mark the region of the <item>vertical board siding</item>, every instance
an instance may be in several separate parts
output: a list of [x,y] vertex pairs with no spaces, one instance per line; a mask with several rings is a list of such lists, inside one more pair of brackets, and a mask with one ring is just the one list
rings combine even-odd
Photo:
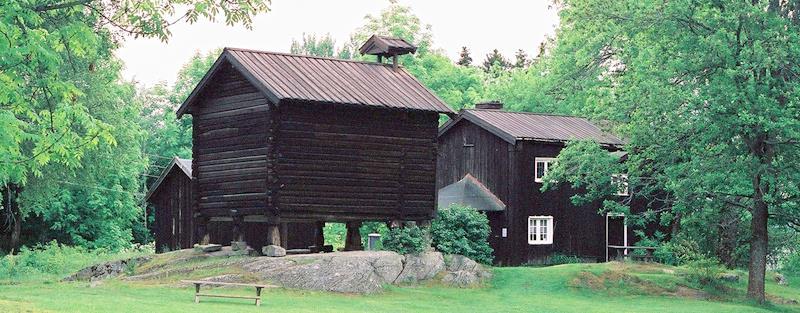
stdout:
[[193,212],[191,204],[192,202],[192,193],[191,180],[178,167],[173,167],[167,175],[164,181],[159,185],[159,189],[150,197],[150,202],[155,210],[155,237],[156,251],[172,250],[190,248],[194,244]]
[[276,172],[281,185],[279,204],[282,216],[289,216],[334,221],[356,220],[419,219],[429,219],[435,210],[435,161],[437,122],[438,114],[429,112],[409,112],[382,110],[364,107],[350,107],[296,103],[280,105],[276,149],[277,157]]
[[223,215],[231,210],[239,212],[260,212],[265,209],[267,196],[267,147],[265,143],[268,136],[269,104],[261,92],[247,82],[243,76],[231,67],[221,69],[215,76],[215,81],[205,89],[201,102],[193,111],[193,132],[195,157],[193,164],[197,181],[198,211],[210,216]]

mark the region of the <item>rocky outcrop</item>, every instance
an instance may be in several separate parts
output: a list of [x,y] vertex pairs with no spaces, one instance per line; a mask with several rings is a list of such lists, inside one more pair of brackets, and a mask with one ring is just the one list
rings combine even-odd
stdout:
[[[170,252],[173,255],[161,255],[170,261],[159,260],[137,267],[134,276],[126,276],[124,280],[158,280],[190,276],[195,277],[209,269],[229,268],[230,272],[222,271],[215,271],[215,275],[204,278],[213,281],[236,282],[266,282],[290,288],[347,293],[358,293],[367,294],[381,292],[384,286],[392,284],[411,284],[427,281],[440,281],[444,284],[456,287],[471,287],[479,285],[492,275],[484,267],[468,258],[456,255],[444,256],[438,252],[428,252],[417,255],[402,255],[387,251],[361,251],[290,255],[279,257],[246,257],[238,255],[226,247],[220,251],[204,253],[181,251]],[[72,276],[79,277],[93,277],[97,279],[114,276],[125,272],[126,263],[97,265],[83,270]],[[186,263],[189,261],[217,259],[226,258],[221,262]],[[145,262],[140,259],[137,263]]]
[[130,270],[137,265],[148,261],[153,257],[138,257],[135,258],[113,261],[95,265],[85,268],[78,272],[63,279],[65,281],[91,281],[100,280],[117,276],[127,270]]

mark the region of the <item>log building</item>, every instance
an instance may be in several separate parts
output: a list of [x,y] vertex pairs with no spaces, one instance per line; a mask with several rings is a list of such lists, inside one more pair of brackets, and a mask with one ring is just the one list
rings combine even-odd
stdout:
[[[402,39],[374,36],[360,49],[362,53],[377,56],[378,62],[355,61],[241,49],[226,48],[178,110],[177,117],[189,114],[193,117],[192,208],[196,232],[195,241],[212,241],[208,228],[213,221],[231,221],[232,241],[244,241],[242,225],[248,221],[267,224],[262,235],[264,244],[286,245],[281,239],[290,236],[287,224],[291,222],[313,223],[317,245],[321,245],[323,222],[346,222],[348,227],[347,249],[360,249],[358,229],[363,221],[381,221],[399,223],[406,221],[429,221],[434,215],[436,204],[436,157],[439,114],[455,114],[450,108],[397,63],[397,56],[417,50]],[[382,63],[384,58],[392,58],[392,63]]]
[[[438,202],[440,207],[456,203],[476,208],[486,213],[490,222],[491,233],[489,241],[495,252],[495,263],[499,265],[518,265],[532,263],[547,263],[552,256],[558,254],[579,257],[586,261],[603,261],[608,258],[609,246],[628,246],[634,243],[633,227],[627,227],[624,216],[597,214],[602,205],[598,202],[580,206],[574,205],[570,199],[577,192],[565,186],[545,192],[540,191],[547,168],[569,140],[593,140],[605,147],[609,152],[621,157],[625,155],[622,151],[623,141],[581,117],[503,111],[501,102],[477,104],[475,109],[463,110],[439,129],[439,155],[437,169]],[[642,210],[646,205],[637,199],[631,210]],[[631,197],[626,191],[618,197]]]

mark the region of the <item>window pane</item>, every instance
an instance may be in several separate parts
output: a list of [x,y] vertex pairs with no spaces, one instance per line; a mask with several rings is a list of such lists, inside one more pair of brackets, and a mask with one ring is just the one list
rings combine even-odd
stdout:
[[546,163],[544,162],[537,162],[536,165],[536,178],[541,178],[545,175],[546,169]]

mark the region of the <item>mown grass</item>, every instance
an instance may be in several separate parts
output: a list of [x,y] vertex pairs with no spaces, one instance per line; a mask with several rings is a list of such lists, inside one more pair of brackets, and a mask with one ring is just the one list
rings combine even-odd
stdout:
[[[129,282],[114,279],[97,284],[82,282],[72,283],[29,281],[18,281],[14,284],[0,284],[0,312],[268,312],[531,312],[800,312],[800,306],[787,304],[756,305],[743,299],[744,281],[728,285],[730,294],[712,294],[712,300],[707,300],[675,296],[674,292],[684,284],[680,276],[671,272],[680,273],[680,269],[651,265],[612,264],[571,264],[548,267],[494,268],[495,277],[487,287],[475,289],[457,289],[433,285],[421,287],[400,287],[388,286],[385,293],[374,295],[352,295],[280,289],[266,290],[263,296],[264,305],[257,307],[247,300],[206,298],[199,304],[193,303],[193,286],[182,287],[175,284],[180,275],[157,281]],[[800,277],[789,277],[790,286],[780,286],[770,281],[767,288],[770,294],[786,298],[800,299]],[[237,288],[217,288],[209,292],[245,295],[254,295],[253,289]],[[212,268],[207,274],[211,276],[225,272],[219,268]],[[205,261],[192,260],[192,266],[202,265]],[[590,285],[581,277],[594,279]],[[218,264],[219,260],[208,260],[209,264]]]

